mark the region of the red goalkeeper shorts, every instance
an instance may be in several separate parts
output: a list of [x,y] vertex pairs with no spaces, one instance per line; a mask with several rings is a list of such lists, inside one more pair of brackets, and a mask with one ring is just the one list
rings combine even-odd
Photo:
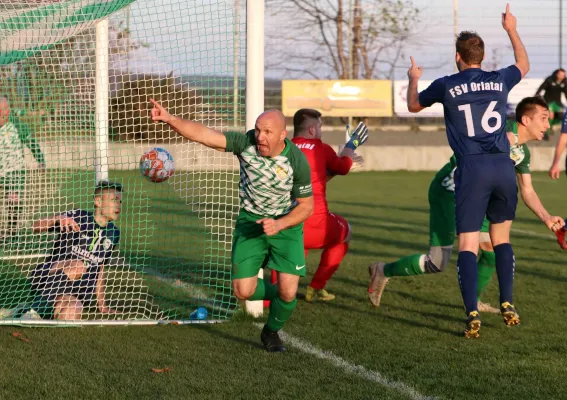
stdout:
[[350,229],[348,222],[341,216],[332,213],[322,214],[313,215],[304,222],[304,249],[316,249],[327,248],[342,243],[346,238]]

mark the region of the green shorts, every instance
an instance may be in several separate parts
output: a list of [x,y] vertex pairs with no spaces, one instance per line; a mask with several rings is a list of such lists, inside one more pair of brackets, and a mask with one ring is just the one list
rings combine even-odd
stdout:
[[3,189],[5,194],[12,193],[19,193],[24,191],[25,183],[25,170],[20,170],[18,171],[11,171],[7,172],[5,176],[0,178],[0,185]]
[[306,273],[306,266],[303,241],[303,224],[284,230],[273,236],[268,236],[264,234],[262,225],[256,223],[261,217],[241,210],[237,219],[233,237],[231,262],[232,266],[232,279],[248,278],[256,276],[261,268],[266,266],[276,271],[304,277]]
[[456,237],[455,206],[455,192],[449,191],[442,187],[440,180],[434,179],[431,183],[428,195],[430,210],[429,233],[430,231],[430,246],[449,246],[453,245]]

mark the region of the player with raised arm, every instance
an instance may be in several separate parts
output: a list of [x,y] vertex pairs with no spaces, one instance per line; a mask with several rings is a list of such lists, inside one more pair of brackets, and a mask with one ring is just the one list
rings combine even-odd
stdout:
[[409,80],[407,98],[408,111],[417,112],[438,102],[444,105],[444,115],[448,140],[456,158],[457,169],[455,173],[455,214],[459,248],[457,272],[467,318],[465,337],[478,337],[481,324],[477,303],[477,258],[480,231],[485,215],[490,222],[490,236],[494,247],[500,291],[500,307],[505,322],[508,326],[517,325],[520,321],[513,302],[514,255],[510,243],[510,230],[517,204],[517,187],[514,166],[509,157],[510,147],[505,128],[506,107],[508,92],[529,72],[529,62],[527,54],[516,29],[516,19],[506,5],[506,12],[502,14],[502,25],[510,38],[517,64],[497,71],[487,72],[480,69],[484,56],[484,42],[475,32],[461,32],[456,41],[456,62],[459,72],[436,80],[425,90],[418,94],[417,87],[422,70],[411,57],[412,64],[408,72]]
[[[553,161],[549,171],[549,176],[553,179],[559,179],[560,175],[560,161],[563,153],[567,145],[567,113],[565,113],[562,122],[561,133],[558,139],[555,149],[555,153]],[[558,244],[563,250],[567,250],[566,233],[566,229],[564,228],[555,232],[557,237]],[[567,172],[567,161],[566,163],[566,174]]]
[[[389,279],[396,276],[411,276],[443,272],[448,264],[455,238],[455,194],[454,175],[456,168],[456,161],[454,156],[435,176],[430,185],[428,195],[430,210],[430,223],[429,227],[430,249],[428,254],[415,254],[388,264],[378,262],[371,265],[371,279],[369,287],[369,297],[372,304],[378,308],[383,291]],[[510,157],[514,163],[521,196],[527,207],[552,231],[564,225],[563,218],[556,216],[551,216],[543,206],[532,184],[530,166],[530,153],[527,143],[534,140],[541,140],[549,127],[548,114],[548,106],[541,97],[529,97],[524,99],[517,105],[515,127],[507,133],[510,144]],[[481,230],[478,264],[478,286],[477,290],[478,310],[487,312],[498,313],[501,311],[479,301],[496,268],[494,251],[490,240],[488,221],[485,217]]]
[[[151,116],[154,122],[164,122],[185,138],[217,150],[231,152],[237,156],[240,163],[240,210],[233,235],[232,258],[232,274],[234,295],[241,300],[270,300],[270,308],[267,322],[261,333],[261,339],[267,352],[281,352],[285,350],[278,332],[290,317],[297,304],[296,295],[300,277],[305,276],[306,269],[303,248],[303,223],[313,212],[313,198],[309,165],[303,153],[287,138],[285,118],[279,110],[268,110],[257,118],[255,128],[244,134],[233,132],[222,133],[198,123],[170,115],[162,106],[152,99]],[[257,277],[258,272],[266,262],[268,267],[278,272],[277,286]]]
[[350,239],[352,235],[350,226],[344,218],[329,211],[326,196],[326,187],[329,177],[348,174],[355,159],[361,162],[361,157],[355,154],[356,148],[366,142],[368,135],[368,128],[361,122],[350,137],[339,155],[328,145],[322,142],[322,129],[321,113],[312,109],[299,109],[293,117],[294,135],[292,141],[306,155],[311,171],[311,179],[315,206],[313,213],[304,223],[304,239],[305,257],[310,249],[323,249],[318,268],[306,290],[305,301],[312,302],[317,300],[326,301],[332,300],[336,297],[325,289],[326,284],[338,268],[348,250]]
[[121,212],[122,192],[122,184],[105,181],[101,181],[94,189],[94,212],[77,209],[36,221],[32,227],[33,232],[38,233],[58,231],[51,253],[42,264],[36,267],[30,278],[32,290],[36,296],[31,310],[23,317],[32,319],[39,317],[46,319],[69,320],[80,320],[85,309],[97,309],[101,313],[112,314],[116,312],[107,306],[105,292],[104,265],[109,261],[113,250],[119,242],[120,232],[113,221],[117,220]]

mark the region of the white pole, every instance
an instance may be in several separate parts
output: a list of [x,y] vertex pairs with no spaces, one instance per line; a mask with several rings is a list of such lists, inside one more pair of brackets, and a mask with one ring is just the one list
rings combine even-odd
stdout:
[[238,124],[239,92],[239,45],[240,37],[239,33],[240,28],[239,23],[240,0],[235,0],[234,11],[234,42],[233,55],[234,59],[233,84],[233,124],[235,128]]
[[[254,129],[256,119],[264,110],[264,0],[248,0],[246,4],[246,59],[246,130]],[[256,317],[263,315],[263,301],[246,301],[246,312]],[[263,279],[263,270],[260,270],[258,277]]]
[[95,88],[95,99],[96,107],[95,114],[96,118],[95,123],[96,137],[95,160],[95,178],[97,183],[102,180],[108,180],[108,129],[109,125],[108,121],[109,109],[109,51],[108,18],[98,22],[96,26],[96,65]]

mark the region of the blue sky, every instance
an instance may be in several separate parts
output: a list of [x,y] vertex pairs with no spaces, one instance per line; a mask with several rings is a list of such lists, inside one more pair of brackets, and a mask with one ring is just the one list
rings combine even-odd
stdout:
[[[234,70],[233,45],[234,0],[139,0],[131,7],[130,18],[133,36],[150,45],[148,53],[162,64],[166,63],[178,75],[232,75]],[[414,27],[414,34],[404,49],[403,57],[397,65],[396,78],[404,79],[411,54],[424,68],[424,78],[429,79],[453,72],[453,0],[413,0],[413,4],[421,11],[420,21]],[[536,78],[546,76],[559,66],[559,1],[564,3],[563,22],[567,22],[567,0],[511,0],[511,12],[518,17],[518,30],[527,48],[532,64],[532,68],[528,77]],[[458,30],[475,30],[484,38],[486,46],[486,62],[498,67],[513,63],[513,54],[506,34],[502,28],[500,20],[506,1],[496,0],[460,0],[458,8]],[[278,35],[277,43],[273,43],[273,39],[266,39],[265,59],[270,61],[277,46],[298,46],[291,33],[286,28],[293,16],[271,16],[267,9],[266,31]],[[567,62],[567,25],[563,31],[564,52],[562,61]],[[244,16],[242,14],[239,27],[244,38]],[[265,76],[279,78],[278,74],[268,69]],[[153,64],[149,59],[145,64]],[[245,0],[239,0],[243,6]]]

